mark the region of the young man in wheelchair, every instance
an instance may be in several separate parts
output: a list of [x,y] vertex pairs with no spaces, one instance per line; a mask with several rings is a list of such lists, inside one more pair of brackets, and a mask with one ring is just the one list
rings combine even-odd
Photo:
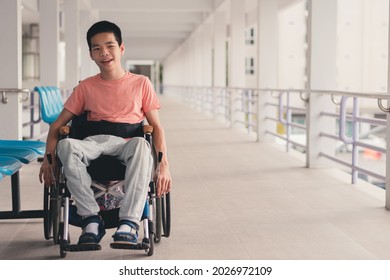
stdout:
[[[84,80],[79,83],[65,104],[63,110],[56,121],[51,125],[47,136],[46,153],[58,156],[63,166],[68,188],[76,202],[78,214],[83,217],[82,226],[82,233],[78,240],[78,245],[91,244],[98,244],[104,235],[105,231],[102,219],[98,214],[99,208],[91,188],[91,178],[86,169],[90,162],[102,155],[111,155],[116,157],[126,165],[126,169],[124,185],[125,194],[119,211],[119,225],[113,237],[114,243],[131,245],[137,243],[138,231],[148,189],[153,161],[149,144],[145,139],[138,137],[128,139],[116,136],[101,134],[90,136],[81,140],[68,138],[59,141],[59,129],[68,123],[76,116],[88,111],[88,120],[98,122],[128,124],[136,124],[142,122],[145,118],[153,128],[153,143],[157,153],[162,152],[163,156],[160,165],[157,184],[157,195],[161,196],[169,192],[171,187],[171,179],[167,157],[165,138],[163,128],[160,122],[158,112],[160,105],[157,97],[148,78],[144,76],[131,73],[122,68],[121,61],[125,48],[122,40],[120,28],[112,22],[100,21],[91,26],[87,33],[87,40],[91,59],[95,62],[100,69],[100,73]],[[40,181],[49,187],[53,182],[52,169],[46,157],[42,164],[39,175]]]

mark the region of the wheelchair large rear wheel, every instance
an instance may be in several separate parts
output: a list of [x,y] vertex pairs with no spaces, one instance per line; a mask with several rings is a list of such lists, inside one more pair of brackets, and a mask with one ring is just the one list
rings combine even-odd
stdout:
[[155,215],[154,213],[155,221],[155,242],[158,243],[161,239],[162,236],[167,237],[169,237],[170,233],[171,223],[171,219],[170,198],[170,193],[167,194],[159,198],[155,198]]
[[148,256],[152,256],[154,253],[154,239],[155,237],[153,221],[149,220],[148,222],[149,236],[149,247],[146,251]]
[[161,239],[162,224],[161,209],[161,198],[157,197],[155,199],[153,214],[154,214],[154,223],[155,229],[154,238],[154,242],[158,243]]
[[162,220],[162,224],[164,235],[165,237],[169,237],[170,233],[171,223],[171,218],[170,199],[170,193],[167,193],[163,198],[162,196],[161,204]]
[[65,258],[67,254],[67,250],[66,249],[67,247],[70,243],[70,238],[68,233],[68,235],[65,239],[64,234],[64,229],[65,225],[64,222],[60,222],[62,223],[59,223],[59,239],[58,243],[59,243],[60,256],[61,258]]
[[47,188],[45,186],[44,193],[44,235],[46,240],[53,238],[54,244],[58,244],[59,221],[60,207],[61,207],[60,202],[61,197],[59,195],[59,184],[55,184]]
[[49,240],[52,236],[52,222],[51,213],[49,208],[50,196],[50,192],[49,188],[45,187],[44,188],[44,195],[43,200],[44,204],[43,208],[44,212],[43,222],[44,230],[44,236],[46,240]]
[[59,184],[58,184],[53,187],[53,188],[51,192],[50,206],[51,218],[52,216],[53,238],[54,244],[58,244],[59,242],[59,233],[60,213],[62,196],[59,193]]

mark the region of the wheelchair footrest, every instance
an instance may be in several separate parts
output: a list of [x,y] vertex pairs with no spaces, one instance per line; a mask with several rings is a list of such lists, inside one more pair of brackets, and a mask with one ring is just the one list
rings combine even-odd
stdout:
[[71,244],[73,245],[68,245],[63,249],[66,251],[74,252],[77,251],[94,251],[101,250],[101,245],[99,244],[81,244],[83,245],[75,244]]
[[124,249],[139,250],[143,250],[148,249],[150,248],[149,241],[145,241],[145,240],[141,243],[135,244],[131,244],[115,243],[111,243],[110,246],[111,248],[116,249]]

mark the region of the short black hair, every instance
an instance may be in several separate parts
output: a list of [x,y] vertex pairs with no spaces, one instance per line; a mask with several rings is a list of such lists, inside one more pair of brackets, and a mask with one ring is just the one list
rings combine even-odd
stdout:
[[93,36],[97,34],[106,32],[113,33],[115,38],[120,46],[122,43],[122,37],[120,28],[115,24],[111,22],[107,21],[99,21],[92,25],[89,29],[87,33],[87,41],[89,48],[90,52],[91,50],[91,43],[92,45],[91,39]]

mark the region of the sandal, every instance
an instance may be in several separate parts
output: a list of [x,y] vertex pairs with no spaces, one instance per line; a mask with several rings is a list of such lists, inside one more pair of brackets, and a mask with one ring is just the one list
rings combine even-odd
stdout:
[[118,232],[118,231],[112,236],[114,240],[115,241],[111,244],[133,245],[137,245],[138,241],[138,232],[136,228],[135,229],[135,224],[130,221],[126,220],[120,220],[119,223],[118,228],[122,225],[124,224],[130,226],[131,228],[130,232]]
[[[106,232],[105,230],[103,221],[100,216],[96,215],[85,218],[85,219],[82,220],[82,226],[83,232],[80,236],[79,238],[78,245],[94,245],[99,243],[105,234]],[[99,224],[98,229],[99,234],[95,234],[90,232],[84,232],[84,230],[89,223],[97,223]]]

